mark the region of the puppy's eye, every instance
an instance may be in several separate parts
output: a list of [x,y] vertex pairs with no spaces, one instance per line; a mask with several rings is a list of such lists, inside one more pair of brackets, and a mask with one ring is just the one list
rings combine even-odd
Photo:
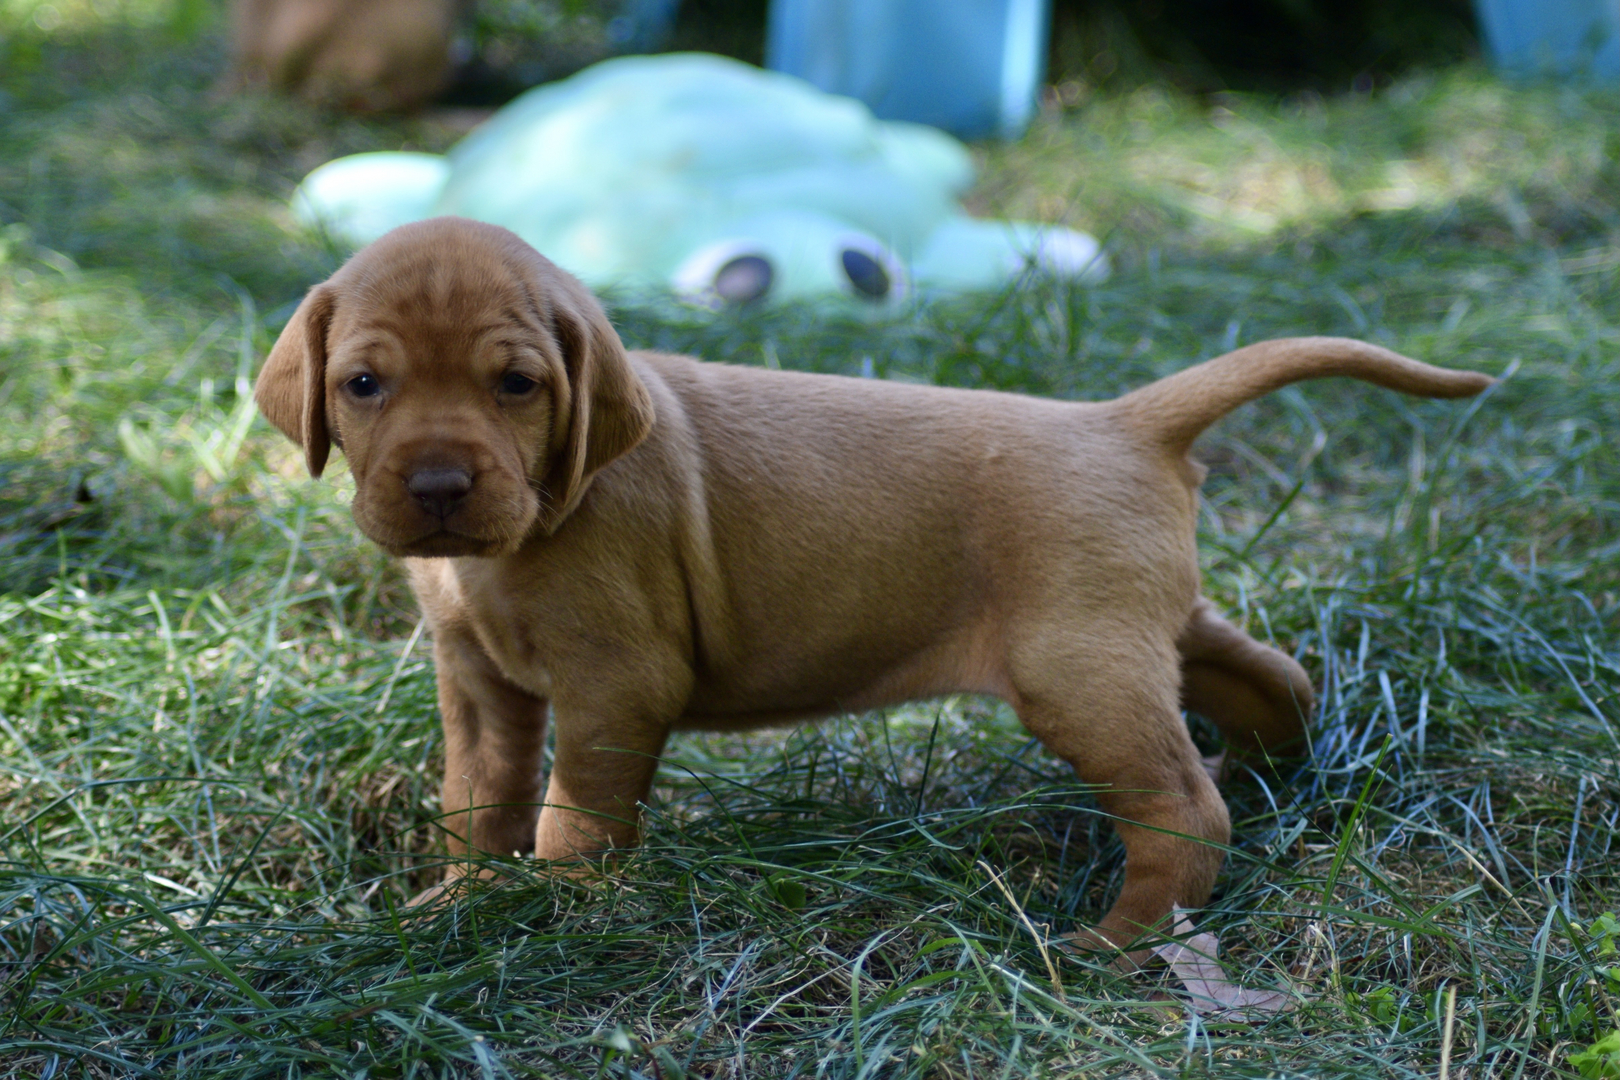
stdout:
[[344,384],[346,390],[354,396],[364,398],[374,396],[380,392],[380,383],[374,375],[368,373],[353,377]]
[[510,372],[505,375],[501,382],[501,391],[507,394],[517,396],[526,394],[538,385],[535,380],[516,372]]

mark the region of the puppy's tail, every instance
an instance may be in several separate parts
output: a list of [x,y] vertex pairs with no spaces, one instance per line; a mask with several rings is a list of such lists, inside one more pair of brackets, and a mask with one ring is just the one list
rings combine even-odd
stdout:
[[1319,377],[1349,376],[1417,396],[1448,398],[1474,396],[1496,381],[1483,373],[1438,368],[1357,340],[1329,337],[1304,337],[1272,340],[1248,346],[1184,370],[1120,397],[1114,403],[1123,419],[1175,454],[1184,454],[1207,427],[1238,406],[1294,382]]

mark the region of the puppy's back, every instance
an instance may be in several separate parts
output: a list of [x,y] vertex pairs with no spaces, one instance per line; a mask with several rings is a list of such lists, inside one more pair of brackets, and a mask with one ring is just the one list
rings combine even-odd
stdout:
[[885,672],[927,672],[940,656],[986,655],[1000,613],[1035,610],[1025,599],[1038,594],[1080,619],[1089,605],[1186,606],[1195,588],[1190,491],[1174,469],[1136,445],[1135,436],[1100,406],[1012,395],[710,364],[655,354],[632,354],[665,429],[624,459],[629,473],[644,468],[693,471],[674,486],[695,492],[688,533],[702,536],[688,568],[717,580],[693,591],[700,608],[707,597],[720,612],[700,610],[716,654],[747,658],[709,708],[717,712],[770,683],[772,700],[784,700],[783,686],[803,685],[807,709],[835,684],[846,701],[871,702],[927,693],[926,680],[863,697],[867,680]]

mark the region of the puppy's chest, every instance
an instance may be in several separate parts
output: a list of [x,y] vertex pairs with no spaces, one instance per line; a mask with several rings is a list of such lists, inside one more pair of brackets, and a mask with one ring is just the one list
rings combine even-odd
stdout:
[[409,560],[413,590],[434,633],[471,637],[507,680],[533,694],[547,698],[552,691],[554,652],[541,618],[524,603],[520,592],[507,583],[487,579],[487,575],[458,573],[453,560]]
[[553,669],[558,660],[554,646],[544,624],[531,613],[524,611],[508,597],[503,600],[491,599],[469,611],[469,623],[483,650],[507,679],[535,696],[550,697],[553,691]]

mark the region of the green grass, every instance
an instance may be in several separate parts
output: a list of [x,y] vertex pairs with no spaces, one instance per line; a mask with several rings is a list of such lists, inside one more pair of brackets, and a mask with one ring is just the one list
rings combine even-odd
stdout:
[[1151,997],[1157,985],[1056,955],[1061,995],[1002,879],[1042,935],[1099,915],[1120,882],[1122,851],[1083,790],[993,702],[956,698],[781,734],[677,739],[648,813],[648,844],[600,880],[559,882],[514,863],[505,887],[476,889],[430,917],[402,918],[398,904],[439,874],[434,686],[408,589],[348,521],[346,478],[308,483],[294,451],[260,423],[238,444],[243,385],[298,296],[339,258],[293,229],[283,201],[305,168],[362,147],[443,147],[456,136],[445,123],[335,119],[269,100],[210,101],[218,47],[148,13],[144,30],[82,11],[53,35],[26,28],[14,3],[0,48],[0,781],[0,1069],[16,1077],[562,1076],[1188,1076],[1435,1077],[1447,992],[1456,991],[1450,1076],[1580,1076],[1570,1060],[1620,1026],[1613,925],[1595,921],[1620,905],[1620,283],[1620,98],[1499,85],[1471,69],[1409,80],[1377,96],[1283,103],[1233,97],[1213,109],[1157,92],[1077,102],[1012,147],[988,149],[976,205],[1084,223],[1111,239],[1119,272],[1094,290],[1049,284],[872,319],[795,307],[713,318],[666,306],[616,308],[626,340],[725,361],[847,371],[1054,395],[1103,398],[1241,342],[1294,333],[1353,333],[1438,363],[1513,375],[1480,403],[1422,403],[1349,383],[1305,384],[1240,411],[1203,441],[1211,467],[1200,538],[1210,594],[1253,633],[1298,653],[1324,689],[1312,760],[1231,783],[1235,849],[1200,927],[1216,931],[1239,982],[1304,990],[1310,1003],[1261,1027],[1198,1023]]

